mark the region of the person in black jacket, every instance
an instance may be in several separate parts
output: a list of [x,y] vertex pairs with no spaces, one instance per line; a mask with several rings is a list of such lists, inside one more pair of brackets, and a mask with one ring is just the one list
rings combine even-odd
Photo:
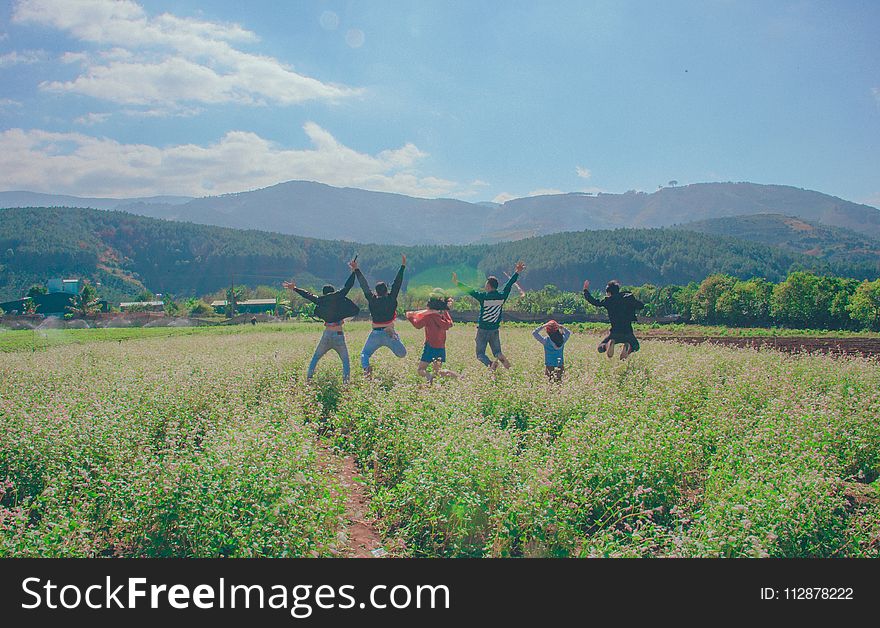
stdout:
[[355,275],[353,271],[342,289],[338,291],[330,284],[323,286],[322,295],[318,296],[304,289],[297,287],[294,280],[283,282],[283,287],[294,291],[306,299],[316,304],[315,316],[323,320],[325,329],[314,353],[307,372],[307,379],[311,381],[319,361],[330,350],[336,351],[342,361],[343,373],[343,382],[348,383],[350,376],[350,365],[348,351],[343,330],[344,319],[355,316],[359,311],[359,307],[346,296],[354,284]]
[[599,353],[605,352],[609,359],[613,357],[615,342],[623,345],[620,355],[621,360],[626,359],[630,354],[639,350],[640,346],[638,341],[633,332],[632,323],[636,321],[636,311],[643,308],[644,304],[640,301],[630,292],[620,292],[620,282],[613,280],[606,285],[606,295],[601,301],[592,296],[589,290],[590,280],[585,280],[583,286],[583,293],[586,300],[594,306],[606,308],[611,324],[611,329],[609,333],[600,343],[597,349]]
[[407,351],[394,327],[394,323],[397,315],[398,297],[402,284],[406,263],[406,256],[402,255],[401,265],[390,290],[385,282],[378,282],[375,287],[375,293],[370,289],[365,277],[359,268],[356,259],[349,263],[349,267],[353,270],[367,300],[372,322],[372,331],[368,337],[360,355],[361,363],[365,375],[369,377],[372,372],[370,361],[372,354],[382,346],[388,347],[398,359],[407,356]]

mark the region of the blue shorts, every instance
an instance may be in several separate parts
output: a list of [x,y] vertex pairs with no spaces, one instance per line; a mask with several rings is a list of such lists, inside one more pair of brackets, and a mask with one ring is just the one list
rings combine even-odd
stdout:
[[445,348],[434,348],[426,343],[424,346],[423,352],[421,356],[421,361],[429,363],[438,360],[442,362],[446,362],[446,352]]

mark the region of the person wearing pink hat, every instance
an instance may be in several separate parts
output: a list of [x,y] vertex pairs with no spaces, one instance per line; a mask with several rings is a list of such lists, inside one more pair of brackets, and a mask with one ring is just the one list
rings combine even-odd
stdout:
[[[544,346],[545,356],[545,373],[550,381],[561,382],[564,372],[564,346],[571,334],[570,330],[560,325],[555,320],[551,320],[539,326],[533,332],[533,337]],[[546,336],[541,334],[542,329],[546,332]]]

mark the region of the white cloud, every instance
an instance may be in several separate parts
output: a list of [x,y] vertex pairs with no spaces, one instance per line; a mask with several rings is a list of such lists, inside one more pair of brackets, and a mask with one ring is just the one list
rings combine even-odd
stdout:
[[90,55],[75,51],[62,56],[65,62],[84,63],[83,74],[70,81],[49,81],[41,85],[45,90],[78,93],[122,104],[175,109],[185,103],[295,104],[311,100],[335,101],[359,94],[361,90],[328,83],[297,73],[274,58],[242,51],[234,47],[232,43],[250,43],[258,40],[255,34],[236,24],[222,24],[164,14],[154,17],[148,16],[141,6],[130,0],[22,0],[15,8],[13,20],[20,23],[34,23],[60,30],[82,41],[109,47],[98,54]]
[[91,125],[103,123],[112,115],[109,113],[96,113],[92,112],[74,119],[76,124],[85,125]]
[[492,200],[493,202],[502,204],[510,200],[517,198],[516,196],[506,192],[502,192],[495,196]]
[[186,144],[164,147],[120,143],[115,140],[78,133],[58,133],[40,130],[12,129],[0,132],[0,189],[16,189],[87,196],[123,197],[168,194],[200,196],[235,192],[263,187],[294,179],[318,181],[337,186],[345,186],[431,198],[457,194],[460,188],[456,182],[421,174],[413,166],[426,155],[412,144],[373,155],[361,153],[341,144],[328,132],[316,124],[308,123],[303,128],[311,143],[311,148],[286,149],[253,133],[238,131],[227,132],[219,141],[209,145]]
[[22,106],[22,102],[14,100],[5,98],[1,98],[0,101],[0,107],[18,107]]
[[587,179],[591,178],[592,172],[588,169],[584,167],[580,166],[576,166],[576,172],[577,176],[582,178]]
[[34,64],[45,60],[48,56],[45,51],[37,50],[29,50],[25,51],[14,51],[0,56],[0,68],[13,67],[11,66],[26,64]]
[[470,185],[473,187],[487,187],[491,185],[487,182],[479,179],[474,179],[476,180],[472,181]]

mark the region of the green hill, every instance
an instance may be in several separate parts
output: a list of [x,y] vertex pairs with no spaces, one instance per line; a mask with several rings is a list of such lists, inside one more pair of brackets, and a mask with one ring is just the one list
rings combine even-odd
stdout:
[[835,227],[780,214],[756,214],[745,216],[726,217],[687,223],[676,227],[680,229],[715,235],[728,236],[743,240],[781,247],[796,253],[810,256],[830,262],[864,267],[867,274],[880,272],[880,240],[845,228]]
[[147,218],[122,212],[64,208],[0,208],[0,301],[20,297],[30,285],[58,276],[82,277],[101,284],[100,294],[113,302],[129,298],[145,289],[179,297],[209,294],[230,284],[277,285],[284,279],[294,277],[304,285],[343,281],[347,275],[346,261],[356,253],[369,280],[392,279],[403,251],[409,256],[408,277],[420,283],[442,286],[446,278],[438,269],[456,268],[463,277],[476,277],[509,271],[517,259],[526,260],[528,268],[520,283],[527,289],[552,284],[572,291],[587,277],[597,282],[616,277],[627,284],[680,284],[699,280],[716,271],[742,277],[762,276],[770,280],[781,280],[793,267],[860,278],[877,276],[862,265],[822,259],[763,244],[681,230],[663,229],[630,229],[572,232],[489,245],[399,247],[313,239],[260,231],[247,231]]

